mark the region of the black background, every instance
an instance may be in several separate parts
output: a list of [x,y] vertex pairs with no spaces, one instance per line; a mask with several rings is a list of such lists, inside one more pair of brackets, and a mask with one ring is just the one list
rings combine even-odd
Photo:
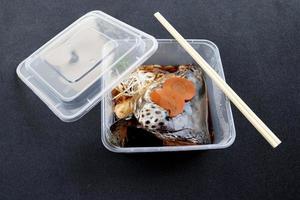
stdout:
[[[219,1],[215,0],[199,1],[109,1],[92,0],[86,1],[10,1],[0,0],[0,99],[0,199],[42,199],[46,200],[61,199],[295,199],[299,198],[300,178],[299,148],[300,108],[300,0],[283,1],[258,0],[252,1]],[[98,105],[79,121],[72,123],[61,122],[17,77],[15,72],[17,65],[39,47],[79,17],[91,10],[101,10],[158,38],[172,38],[153,17],[154,11],[159,11],[187,38],[203,38],[211,40],[217,44],[220,50],[227,81],[250,106],[284,142],[277,148],[272,149],[241,114],[233,107],[233,113],[236,125],[237,135],[235,143],[229,149],[199,152],[126,155],[112,153],[105,149],[100,140],[100,106]]]

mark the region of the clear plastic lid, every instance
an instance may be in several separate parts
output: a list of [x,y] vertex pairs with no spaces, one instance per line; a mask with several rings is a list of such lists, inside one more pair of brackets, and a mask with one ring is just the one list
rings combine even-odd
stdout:
[[100,11],[92,11],[80,18],[40,48],[20,64],[17,70],[19,76],[48,106],[58,117],[64,121],[74,121],[81,117],[100,101],[103,97],[127,75],[135,69],[154,53],[157,48],[157,42],[155,38],[124,23]]

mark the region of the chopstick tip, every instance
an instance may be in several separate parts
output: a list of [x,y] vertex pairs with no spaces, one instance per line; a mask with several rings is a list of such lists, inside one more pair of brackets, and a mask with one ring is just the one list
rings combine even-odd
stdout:
[[272,146],[273,148],[277,148],[281,143],[280,139],[278,142],[277,142],[273,145]]
[[157,17],[161,15],[158,11],[154,13],[154,16]]

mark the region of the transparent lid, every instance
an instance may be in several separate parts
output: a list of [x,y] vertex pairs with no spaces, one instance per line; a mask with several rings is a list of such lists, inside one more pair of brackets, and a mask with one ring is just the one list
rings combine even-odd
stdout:
[[73,121],[79,118],[83,115],[101,100],[115,86],[127,75],[135,69],[154,53],[157,48],[157,42],[155,38],[124,23],[100,11],[92,11],[80,18],[44,45],[25,60],[18,67],[17,72],[20,77],[49,107],[56,115],[64,121]]

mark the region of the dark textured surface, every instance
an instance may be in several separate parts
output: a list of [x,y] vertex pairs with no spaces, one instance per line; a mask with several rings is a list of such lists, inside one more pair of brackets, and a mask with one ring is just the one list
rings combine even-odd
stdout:
[[[300,0],[280,1],[216,1],[102,1],[98,0],[80,1],[12,1],[0,0],[0,103],[1,107],[0,122],[0,200],[26,199],[146,199],[299,199],[300,177],[299,149],[300,109]],[[214,41],[219,47],[227,80],[238,93],[271,128],[276,132],[283,142],[277,149],[273,150],[234,107],[233,111],[237,133],[236,141],[231,147],[225,150],[186,153],[123,155],[111,153],[104,148],[100,140],[100,106],[96,107],[80,120],[74,123],[62,123],[17,77],[15,71],[18,64],[40,46],[86,12],[98,9],[103,11],[158,38],[171,38],[168,34],[151,15],[158,10],[187,38],[204,38]]]

